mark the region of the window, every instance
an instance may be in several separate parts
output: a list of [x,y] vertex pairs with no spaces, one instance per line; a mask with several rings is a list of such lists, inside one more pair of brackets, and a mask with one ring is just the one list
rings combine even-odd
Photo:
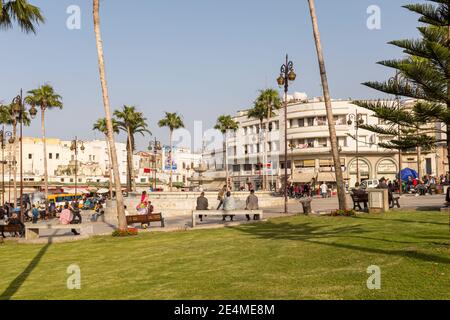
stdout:
[[93,156],[89,155],[89,161],[92,161],[92,157]]
[[239,172],[240,170],[240,165],[233,165],[233,172]]
[[93,161],[95,161],[95,155],[93,155],[92,158]]
[[55,153],[57,154],[55,155],[57,160],[59,159],[59,153]]
[[326,126],[327,124],[327,118],[324,116],[319,116],[321,117],[317,117],[317,125],[320,126]]
[[32,154],[28,154],[28,159],[32,159]]
[[74,159],[74,155],[71,155],[71,160],[74,161],[75,157]]
[[248,154],[249,153],[248,149],[249,151],[248,145],[245,145],[244,148],[244,154]]
[[141,178],[140,181],[141,183],[145,183],[146,182],[146,178]]
[[251,171],[252,169],[252,165],[250,164],[244,164],[244,171]]
[[49,159],[52,159],[53,158],[53,154],[51,153],[49,153]]
[[308,127],[309,126],[314,126],[314,118],[307,118]]
[[298,120],[298,126],[300,127],[304,127],[305,125],[305,119],[303,118],[299,119]]
[[64,178],[59,179],[62,181],[60,182],[64,182]]
[[328,143],[327,138],[319,138],[318,141],[319,146],[322,147],[327,147]]
[[306,140],[307,142],[308,147],[310,148],[314,148],[315,146],[315,140],[314,138],[310,138]]
[[338,137],[338,145],[342,147],[346,147],[348,146],[347,143],[347,137]]

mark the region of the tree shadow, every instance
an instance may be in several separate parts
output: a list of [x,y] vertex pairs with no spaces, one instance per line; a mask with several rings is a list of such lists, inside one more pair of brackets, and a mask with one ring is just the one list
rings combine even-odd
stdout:
[[[428,262],[434,262],[446,264],[450,264],[450,258],[443,257],[425,253],[418,252],[410,249],[398,250],[388,250],[371,247],[366,247],[350,244],[345,244],[341,243],[320,241],[320,239],[335,238],[365,238],[360,236],[362,233],[367,232],[358,225],[333,228],[332,230],[323,230],[324,226],[313,226],[309,223],[298,224],[284,223],[277,224],[269,221],[264,223],[241,226],[235,229],[242,232],[265,239],[278,240],[294,240],[336,248],[348,249],[367,253],[371,253],[395,256],[400,257],[405,257]],[[385,241],[393,243],[398,242],[384,239],[371,238],[367,238],[376,241]]]
[[[420,221],[416,220],[398,219],[387,219],[387,221],[391,221],[405,223],[413,223],[430,224],[437,225],[448,226],[448,223],[435,222],[431,221]],[[373,220],[386,220],[382,218],[378,218],[370,217],[370,218],[362,216],[355,216],[354,219]]]
[[48,237],[48,242],[45,246],[40,249],[36,256],[32,259],[28,265],[9,285],[0,295],[0,300],[10,300],[13,296],[20,288],[32,272],[37,266],[44,255],[52,243],[53,239],[57,232],[56,231]]

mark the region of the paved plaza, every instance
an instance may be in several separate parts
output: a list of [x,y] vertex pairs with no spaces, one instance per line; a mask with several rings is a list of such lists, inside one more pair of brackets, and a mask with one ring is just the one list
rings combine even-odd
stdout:
[[[403,195],[400,199],[401,209],[409,209],[421,211],[438,210],[443,204],[445,200],[444,195],[429,195],[425,196]],[[170,232],[190,229],[192,224],[191,221],[191,216],[188,212],[186,215],[166,217],[166,228],[161,228],[158,222],[154,223],[147,229],[140,229],[144,232]],[[249,222],[242,216],[236,216],[233,222],[229,222],[229,217],[226,222],[223,222],[221,217],[206,217],[203,222],[197,221],[197,225],[196,229],[205,229],[218,228],[234,226],[241,224],[254,223],[253,220]],[[56,242],[83,239],[83,237],[77,236],[73,236],[71,233],[64,230],[57,231],[49,230],[45,230],[41,231],[42,238],[38,240],[32,242],[43,242],[52,241]],[[317,213],[328,212],[338,208],[338,197],[326,198],[315,197],[312,202],[312,209],[313,213]],[[95,223],[89,222],[93,211],[82,211],[84,223],[93,224],[94,235],[109,235],[117,226],[100,221]],[[285,216],[283,206],[264,209],[264,219],[268,219]],[[298,200],[289,199],[289,215],[302,213],[301,205]],[[348,205],[349,207],[353,204],[349,195],[348,198]],[[58,223],[56,219],[50,223]]]

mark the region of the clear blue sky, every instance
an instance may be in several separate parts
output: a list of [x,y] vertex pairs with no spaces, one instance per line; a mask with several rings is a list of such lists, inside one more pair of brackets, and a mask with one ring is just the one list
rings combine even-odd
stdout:
[[[298,77],[291,90],[305,92],[311,97],[322,95],[308,8],[306,0],[171,0],[149,1],[145,0],[111,1],[103,0],[101,9],[107,73],[112,107],[117,108],[123,104],[136,105],[148,117],[151,131],[164,142],[168,142],[167,130],[158,128],[156,124],[166,111],[176,111],[183,115],[187,127],[192,129],[194,120],[203,120],[205,128],[211,128],[220,114],[232,114],[251,105],[260,88],[277,87],[275,82],[286,52],[294,62]],[[92,22],[92,0],[29,0],[41,8],[47,20],[36,35],[23,35],[17,27],[13,30],[0,32],[0,60],[1,70],[0,101],[9,102],[21,87],[28,91],[47,81],[64,97],[64,109],[47,112],[47,136],[69,139],[76,135],[84,139],[95,138],[91,123],[104,116],[98,74],[96,50]],[[406,0],[316,0],[319,22],[326,59],[332,97],[337,98],[366,98],[381,97],[378,93],[362,86],[361,82],[369,80],[383,80],[393,74],[391,70],[375,64],[378,60],[402,57],[401,50],[386,44],[389,40],[417,37],[417,16],[402,8],[402,4],[422,2]],[[66,29],[67,7],[74,4],[80,6],[82,11],[81,30]],[[381,8],[382,30],[370,30],[366,27],[367,7],[374,4]],[[40,136],[39,120],[24,131],[26,135]],[[149,138],[137,138],[138,147],[145,148]],[[126,140],[122,134],[118,140]]]

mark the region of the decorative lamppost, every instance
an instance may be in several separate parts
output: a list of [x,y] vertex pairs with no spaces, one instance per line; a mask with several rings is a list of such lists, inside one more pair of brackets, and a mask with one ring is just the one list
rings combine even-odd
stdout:
[[364,124],[364,121],[362,117],[362,114],[359,114],[357,110],[356,110],[355,114],[349,114],[349,119],[347,123],[350,127],[354,122],[356,134],[355,136],[356,146],[356,160],[357,180],[358,184],[360,183],[360,179],[359,160],[359,130],[360,126]]
[[75,201],[77,198],[77,184],[78,180],[77,176],[78,166],[78,159],[77,161],[78,153],[78,149],[80,149],[83,153],[85,149],[83,141],[77,139],[77,137],[76,136],[74,140],[72,140],[70,150],[74,152],[75,156],[75,173],[74,171],[75,179]]
[[284,212],[288,214],[288,172],[287,167],[288,149],[287,126],[287,111],[288,101],[287,96],[289,87],[289,83],[295,81],[296,77],[294,70],[294,66],[292,61],[289,61],[288,55],[286,55],[286,63],[282,65],[280,72],[280,76],[278,77],[277,82],[280,87],[284,86],[284,139],[285,149],[284,147],[285,171],[284,182],[285,186],[284,195],[285,197]]
[[[16,119],[20,126],[19,132],[20,152],[19,159],[20,157],[20,218],[23,222],[23,215],[24,210],[23,203],[23,116],[26,111],[23,96],[22,89],[19,95],[14,98],[12,102],[14,115]],[[37,110],[34,105],[30,107],[29,114],[33,120],[37,114]],[[16,200],[14,198],[14,203]],[[16,203],[14,204],[16,207]]]
[[5,131],[4,126],[3,124],[1,132],[0,133],[1,144],[2,154],[2,162],[1,160],[2,168],[2,204],[4,207],[5,201],[5,173],[4,175],[5,168],[5,164],[7,164],[7,162],[5,159],[4,152],[6,145],[6,138],[9,137],[9,142],[15,143],[14,142],[12,138],[12,132],[8,131]]
[[154,140],[155,141],[150,141],[148,149],[149,151],[153,151],[154,155],[153,165],[154,171],[153,169],[154,177],[153,185],[155,191],[157,187],[157,153],[162,150],[162,147],[160,141],[157,141],[156,136]]

